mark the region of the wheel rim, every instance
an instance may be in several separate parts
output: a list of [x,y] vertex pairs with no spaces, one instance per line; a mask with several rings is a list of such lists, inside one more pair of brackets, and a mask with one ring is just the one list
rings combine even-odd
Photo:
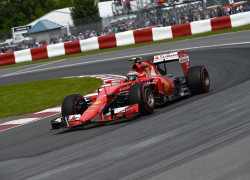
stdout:
[[210,79],[207,71],[203,71],[203,81],[206,88],[208,88],[210,85]]
[[153,107],[154,105],[154,99],[153,94],[151,90],[147,88],[145,92],[145,100],[149,107]]

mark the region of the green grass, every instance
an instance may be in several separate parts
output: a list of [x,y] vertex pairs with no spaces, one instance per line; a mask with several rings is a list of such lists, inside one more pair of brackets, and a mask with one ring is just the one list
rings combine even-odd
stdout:
[[102,79],[84,77],[86,78],[77,78],[57,79],[34,81],[31,82],[0,86],[0,118],[5,117],[11,116],[31,113],[36,112],[52,107],[56,106],[62,103],[63,99],[70,94],[78,94],[85,95],[93,92],[102,85]]
[[112,48],[97,50],[90,51],[88,52],[71,54],[69,55],[60,56],[52,58],[40,60],[30,62],[18,63],[20,64],[15,64],[0,66],[0,69],[8,68],[26,65],[40,63],[45,62],[58,60],[71,58],[78,57],[95,54],[103,53],[107,52],[123,50],[125,49],[141,47],[146,46],[172,42],[184,40],[197,38],[204,37],[208,36],[221,34],[233,32],[248,30],[250,30],[250,25],[246,25],[244,26],[238,27],[220,30],[203,33],[194,35],[179,37],[177,38],[164,40],[152,42],[147,42],[131,45],[124,46]]

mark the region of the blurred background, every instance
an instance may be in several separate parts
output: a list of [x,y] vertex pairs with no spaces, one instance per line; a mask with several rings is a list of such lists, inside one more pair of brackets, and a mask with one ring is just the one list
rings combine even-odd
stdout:
[[250,11],[250,0],[240,1],[242,0],[202,0],[198,1],[192,0],[127,0],[100,1],[86,0],[38,0],[34,1],[24,0],[18,0],[6,1],[0,0],[0,44],[1,54],[24,49],[44,46],[53,44],[80,40],[132,30],[151,27],[163,27],[197,21]]

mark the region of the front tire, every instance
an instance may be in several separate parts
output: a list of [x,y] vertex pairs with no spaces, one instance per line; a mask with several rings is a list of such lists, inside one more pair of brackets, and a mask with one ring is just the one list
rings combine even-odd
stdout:
[[187,72],[187,84],[191,93],[194,94],[204,93],[209,91],[210,85],[210,80],[209,75],[207,69],[203,66],[192,66],[194,67],[190,67]]
[[61,109],[62,116],[72,115],[77,114],[81,114],[81,113],[77,107],[77,102],[78,104],[77,100],[78,98],[82,98],[83,96],[79,94],[74,94],[70,95],[66,96],[66,97],[63,101]]
[[155,108],[155,99],[153,95],[153,93],[151,87],[147,85],[142,83],[137,83],[139,84],[134,84],[134,85],[130,87],[129,93],[129,97],[128,100],[130,105],[134,104],[138,104],[139,108],[139,110],[140,114],[145,115],[153,113],[153,112]]

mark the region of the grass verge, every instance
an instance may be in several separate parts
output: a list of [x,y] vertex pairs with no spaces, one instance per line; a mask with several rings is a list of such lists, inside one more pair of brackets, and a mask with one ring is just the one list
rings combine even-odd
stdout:
[[63,99],[70,94],[78,94],[85,95],[93,92],[102,85],[102,80],[95,78],[83,77],[85,78],[75,78],[57,79],[34,81],[25,83],[21,83],[9,85],[0,86],[0,118],[5,117],[18,115],[31,113],[36,112],[52,107],[56,106],[62,103]]
[[17,64],[12,64],[8,65],[0,66],[0,69],[10,68],[20,66],[39,63],[45,62],[58,60],[72,58],[79,57],[83,56],[96,54],[114,51],[117,51],[132,48],[141,47],[146,46],[173,42],[183,40],[191,39],[209,36],[213,35],[217,35],[226,33],[242,31],[246,30],[250,30],[250,24],[248,25],[238,27],[220,30],[204,33],[193,35],[180,37],[172,39],[163,40],[151,42],[147,42],[131,45],[124,46],[112,48],[97,50],[90,51],[88,52],[71,54],[69,55],[60,56],[52,58],[34,61],[30,62],[26,62]]

